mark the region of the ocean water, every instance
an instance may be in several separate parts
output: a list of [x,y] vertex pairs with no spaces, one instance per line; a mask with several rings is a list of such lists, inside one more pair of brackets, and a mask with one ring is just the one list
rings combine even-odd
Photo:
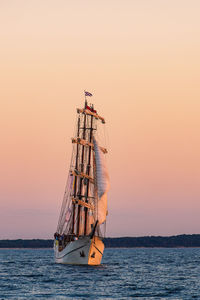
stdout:
[[194,248],[160,249],[156,248],[118,249],[105,249],[102,265],[97,267],[87,266],[75,266],[54,264],[53,249],[0,249],[0,299],[91,299],[200,299],[200,248]]

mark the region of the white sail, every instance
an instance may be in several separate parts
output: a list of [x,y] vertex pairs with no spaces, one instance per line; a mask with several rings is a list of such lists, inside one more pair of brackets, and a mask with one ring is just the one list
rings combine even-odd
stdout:
[[99,147],[97,142],[93,136],[94,148],[95,155],[96,171],[97,188],[98,192],[98,204],[97,217],[99,224],[101,224],[106,220],[107,210],[107,194],[109,187],[109,178],[105,162],[105,158],[103,156],[102,152]]

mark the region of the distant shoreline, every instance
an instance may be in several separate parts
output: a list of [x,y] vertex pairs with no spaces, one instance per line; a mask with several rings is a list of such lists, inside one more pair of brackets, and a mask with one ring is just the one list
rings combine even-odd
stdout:
[[[196,248],[200,247],[200,234],[193,234],[189,235],[183,234],[184,235],[168,236],[170,237],[162,236],[155,236],[133,237],[128,237],[108,238],[104,238],[103,240],[106,248],[191,248]],[[45,249],[53,247],[53,239],[18,239],[14,240],[8,239],[0,240],[0,249]]]
[[[179,246],[175,247],[106,247],[106,249],[114,249],[112,248],[119,249],[181,249],[198,248],[196,249],[200,248],[200,246],[194,247],[190,246],[188,247]],[[37,246],[37,248],[31,247],[33,248],[24,247],[18,248],[12,247],[8,248],[4,248],[0,247],[0,251],[3,250],[25,250],[23,249],[28,250],[53,250],[53,247],[47,247],[49,248],[42,247],[38,248]]]

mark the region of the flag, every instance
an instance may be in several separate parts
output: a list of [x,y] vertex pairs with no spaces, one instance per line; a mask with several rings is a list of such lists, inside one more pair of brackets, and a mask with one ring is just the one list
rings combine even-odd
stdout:
[[90,106],[86,106],[86,109],[90,110],[92,112],[96,113],[98,112],[91,107]]
[[89,97],[94,96],[89,92],[85,91],[85,96],[91,96]]

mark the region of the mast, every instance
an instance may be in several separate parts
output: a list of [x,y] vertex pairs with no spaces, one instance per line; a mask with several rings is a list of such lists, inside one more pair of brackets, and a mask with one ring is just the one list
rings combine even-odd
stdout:
[[[89,146],[89,153],[88,158],[87,169],[86,173],[89,177],[90,173],[91,165],[90,166],[91,158],[91,152],[92,148],[93,147]],[[89,208],[85,207],[85,218],[84,231],[84,235],[87,235],[87,221],[88,213],[88,209]],[[90,135],[89,140],[90,144],[92,142],[93,128],[93,117],[91,114],[91,118]],[[86,195],[85,194],[86,203],[88,203],[88,199],[89,185],[89,180],[87,180]]]
[[[72,234],[74,234],[75,218],[75,211],[76,205],[77,204],[73,203],[73,212],[72,227]],[[79,146],[77,142],[76,160],[76,162],[75,167],[77,171],[78,165],[78,156]],[[75,176],[74,187],[74,199],[76,199],[76,195],[77,183],[77,176]],[[79,137],[80,127],[80,115],[78,118],[78,122],[77,137]]]
[[[78,209],[77,222],[77,236],[79,236],[80,226],[80,215],[81,205],[78,205]],[[82,149],[81,162],[81,171],[83,174],[84,170],[84,153],[85,147],[86,146],[82,145]],[[82,195],[82,189],[83,183],[83,179],[81,176],[79,186],[79,192],[78,197],[81,201]],[[84,123],[82,136],[85,141],[86,129],[86,114],[84,114]],[[87,106],[87,101],[85,96],[85,110]]]

